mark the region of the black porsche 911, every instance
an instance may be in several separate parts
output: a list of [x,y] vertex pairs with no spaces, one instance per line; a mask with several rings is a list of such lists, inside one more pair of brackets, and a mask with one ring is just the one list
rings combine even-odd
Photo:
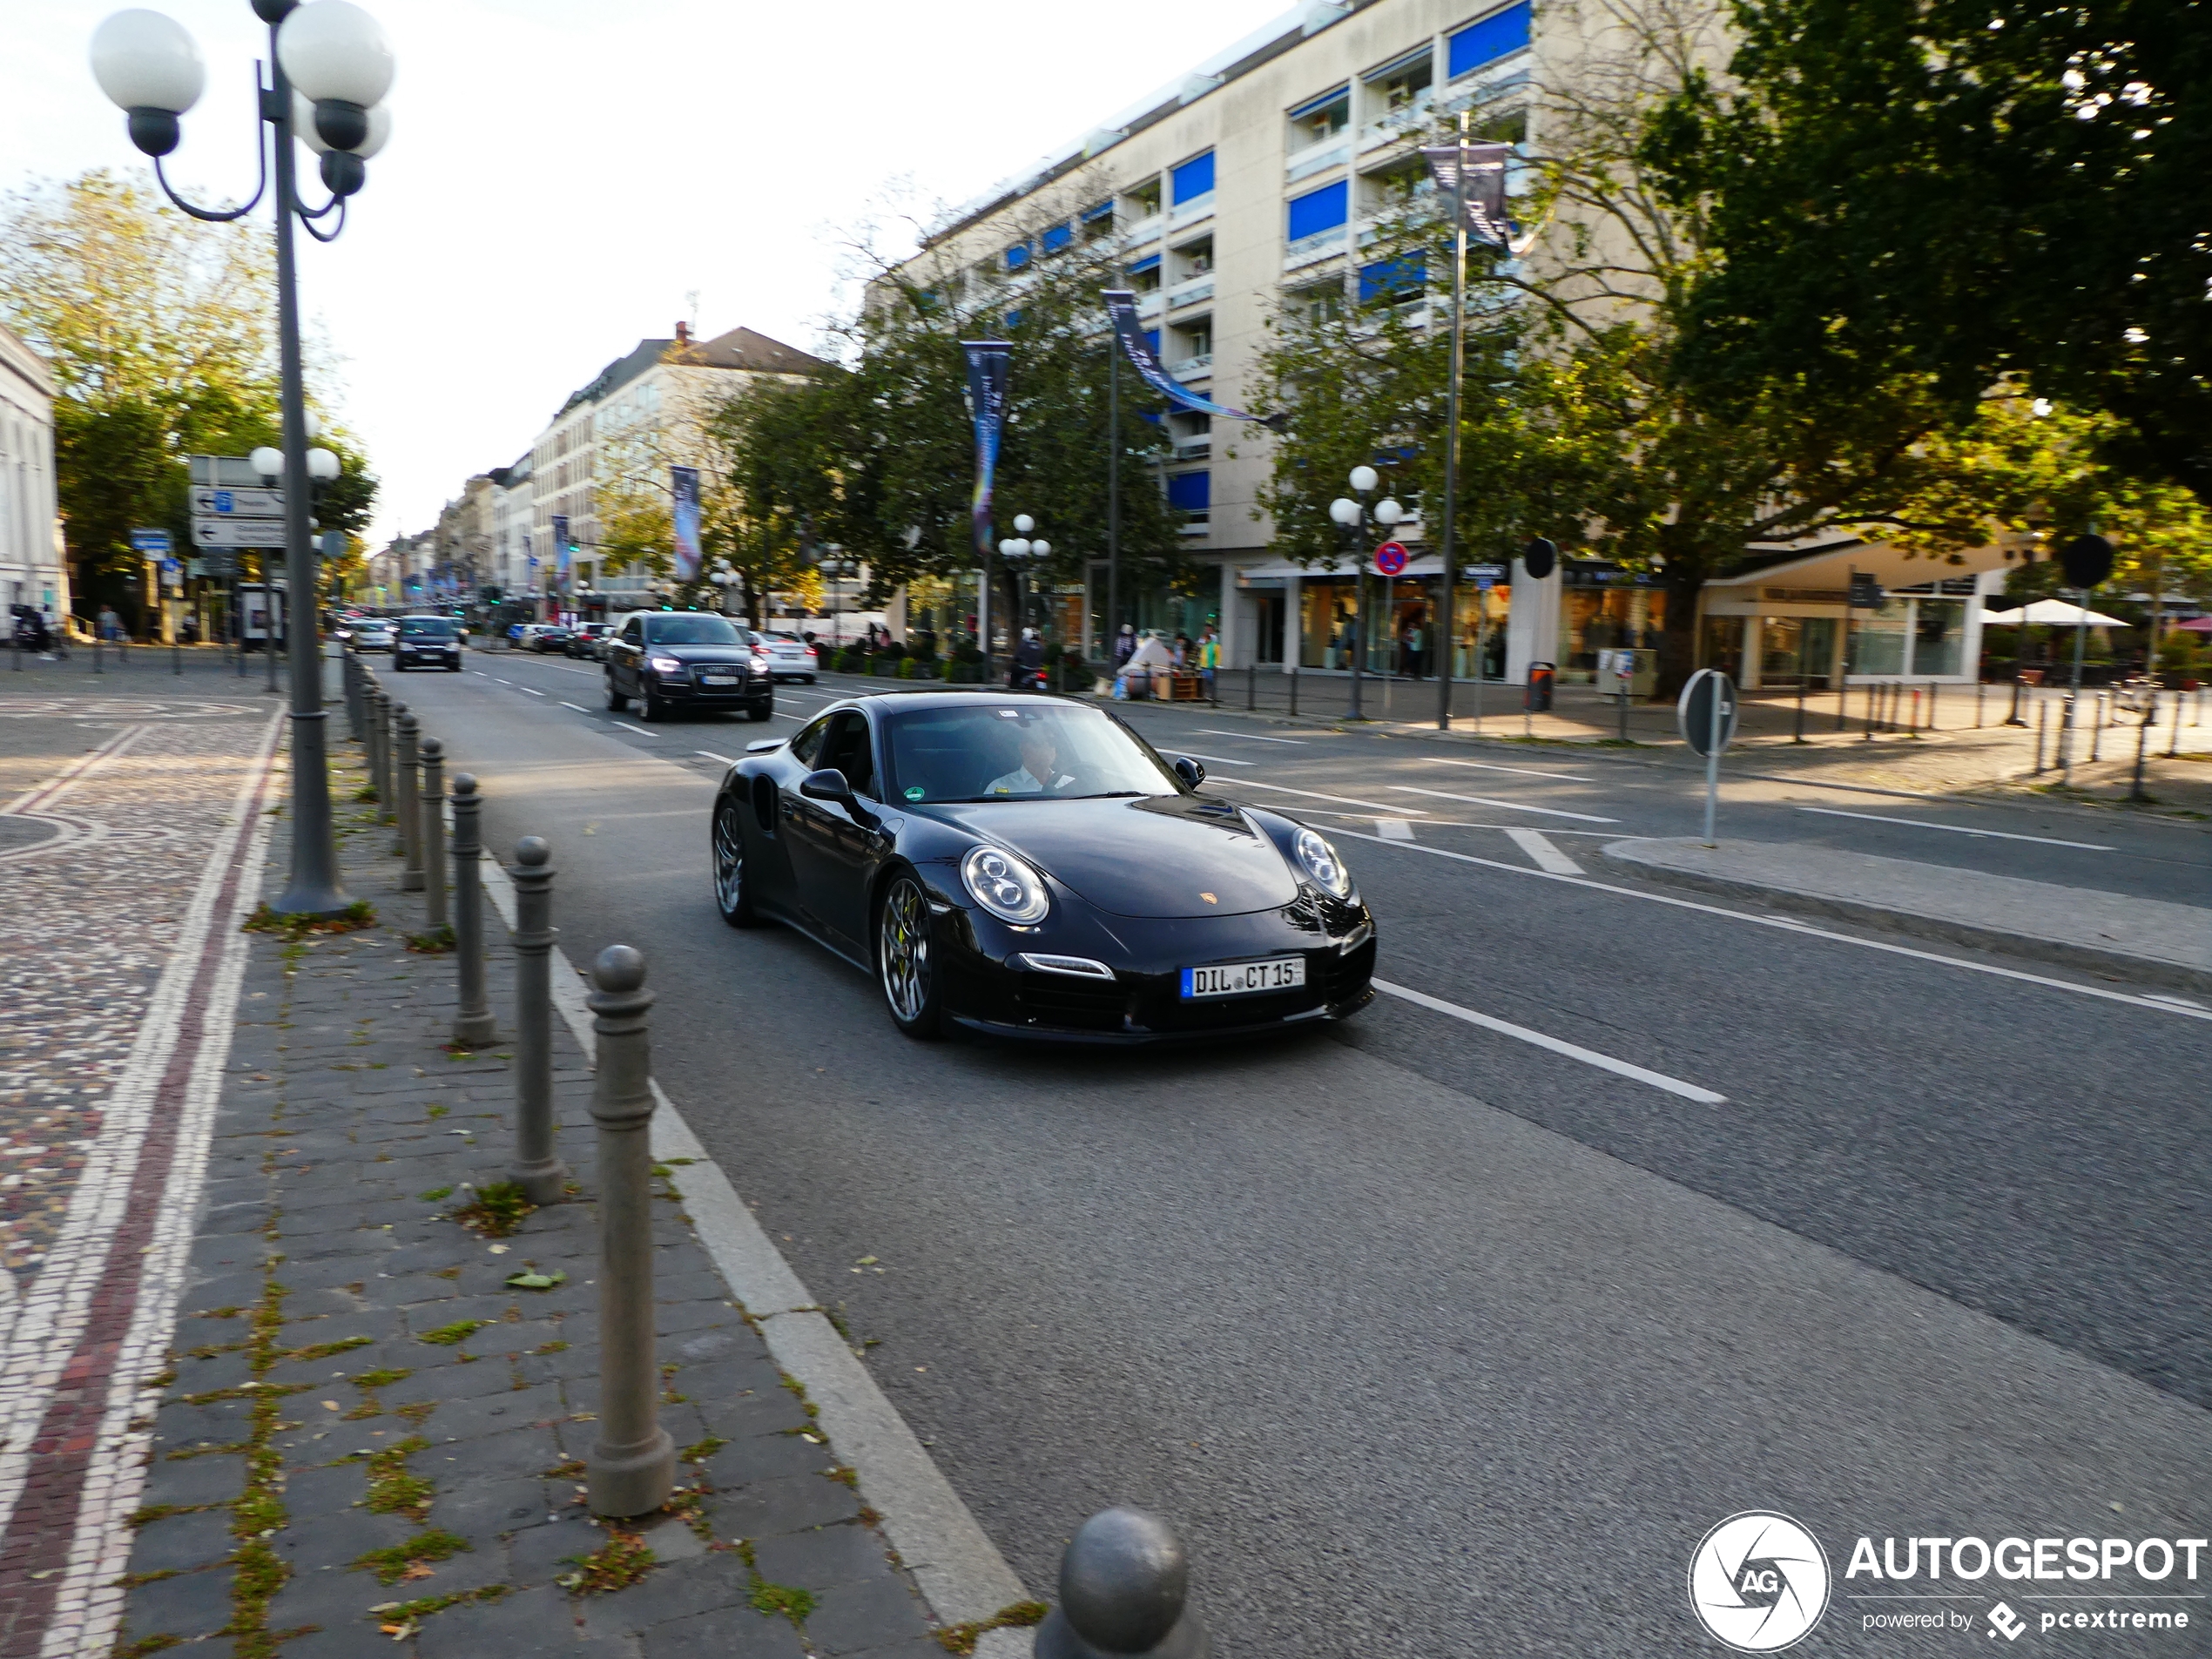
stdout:
[[995,1034],[1110,1043],[1248,1033],[1346,1016],[1369,1001],[1376,947],[1372,921],[1337,851],[1315,831],[1268,809],[1198,795],[1204,770],[1187,756],[1165,759],[1119,720],[1093,705],[1044,696],[980,691],[891,694],[838,704],[788,739],[756,742],[723,779],[711,813],[715,902],[733,927],[780,920],[872,973],[894,1022],[911,1036],[935,1037],[948,1023]]

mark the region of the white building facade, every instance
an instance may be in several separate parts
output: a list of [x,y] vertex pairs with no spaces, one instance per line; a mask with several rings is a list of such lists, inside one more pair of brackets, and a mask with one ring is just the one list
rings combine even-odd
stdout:
[[57,632],[64,624],[71,610],[70,583],[60,527],[55,466],[53,405],[57,392],[45,361],[5,326],[0,324],[0,601],[37,607]]
[[[952,216],[901,272],[916,287],[983,283],[1016,304],[1024,270],[1066,246],[1109,239],[1158,356],[1175,378],[1219,404],[1255,408],[1258,360],[1276,318],[1359,304],[1386,290],[1419,320],[1430,314],[1421,276],[1363,255],[1380,226],[1428,188],[1419,149],[1443,119],[1467,111],[1474,134],[1534,147],[1544,116],[1539,86],[1577,71],[1592,49],[1575,5],[1517,0],[1309,0]],[[1979,656],[1979,604],[1958,602],[2002,586],[2003,549],[1983,549],[1941,569],[1839,536],[1829,547],[1777,550],[1762,575],[1717,586],[1700,604],[1698,637],[1705,660],[1735,663],[1750,685],[1802,671],[1817,685],[1842,672],[1849,633],[1852,678],[1970,678]],[[1301,565],[1271,551],[1272,526],[1257,504],[1273,459],[1264,430],[1216,431],[1204,416],[1174,413],[1163,488],[1205,575],[1196,598],[1139,596],[1136,621],[1190,634],[1217,620],[1226,664],[1293,663],[1322,672],[1346,671],[1356,625],[1354,562]],[[1454,602],[1451,671],[1520,682],[1532,660],[1555,664],[1562,679],[1591,679],[1601,650],[1656,646],[1668,596],[1655,577],[1578,558],[1534,581],[1518,566],[1467,573]],[[1416,518],[1399,528],[1415,556],[1389,603],[1371,590],[1363,621],[1371,665],[1387,662],[1393,643],[1441,614],[1440,563]],[[1847,625],[1843,597],[1853,559],[1892,586],[1930,584],[1925,606],[1909,596],[1863,635]],[[1084,597],[1085,633],[1098,649],[1105,581],[1094,570]]]

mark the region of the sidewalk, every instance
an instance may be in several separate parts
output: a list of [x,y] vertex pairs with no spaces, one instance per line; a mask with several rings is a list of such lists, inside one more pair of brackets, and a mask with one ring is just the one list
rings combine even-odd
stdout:
[[[681,1449],[680,1492],[664,1514],[631,1527],[590,1520],[580,1495],[597,1406],[597,1234],[588,1059],[567,1019],[555,1022],[556,1105],[571,1199],[524,1214],[479,1200],[510,1150],[511,1049],[451,1053],[452,958],[410,954],[404,936],[421,926],[420,895],[401,895],[389,831],[350,799],[363,780],[345,744],[334,783],[348,887],[376,907],[378,926],[290,940],[235,927],[283,873],[279,819],[253,811],[208,945],[228,974],[192,993],[206,1036],[198,1089],[169,1126],[179,1150],[140,1160],[152,1188],[130,1193],[93,1310],[117,1294],[124,1339],[68,1345],[56,1397],[80,1400],[68,1435],[43,1434],[33,1450],[0,1579],[0,1659],[144,1655],[184,1644],[247,1658],[398,1654],[410,1659],[568,1650],[641,1659],[677,1653],[914,1659],[941,1655],[1023,1594],[1010,1573],[974,1570],[973,1521],[929,1468],[954,1515],[917,1513],[914,1478],[870,1488],[887,1449],[840,1426],[872,1424],[850,1396],[874,1391],[840,1341],[833,1362],[794,1368],[793,1340],[826,1322],[797,1286],[774,1307],[739,1305],[725,1272],[734,1228],[707,1240],[692,1210],[737,1202],[664,1100],[657,1125],[656,1287],[665,1426]],[[491,1006],[512,1031],[512,956],[489,914]],[[1026,1629],[986,1633],[980,1652],[1027,1652]],[[572,1016],[582,988],[556,957],[557,1000]],[[793,1372],[863,1381],[825,1398]]]
[[1780,845],[1723,840],[1712,848],[1694,839],[1620,840],[1604,845],[1600,855],[1632,873],[1670,883],[1898,932],[1990,949],[2187,991],[2212,994],[2212,910],[1804,844]]

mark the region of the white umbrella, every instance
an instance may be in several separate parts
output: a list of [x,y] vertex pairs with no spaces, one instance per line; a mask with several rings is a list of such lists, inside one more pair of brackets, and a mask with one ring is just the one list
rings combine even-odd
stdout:
[[1999,610],[1985,605],[1985,625],[2013,625],[2023,622],[2037,625],[2089,626],[2094,628],[2129,627],[2134,625],[2126,621],[2082,608],[2075,604],[2054,599],[2045,599],[2007,610]]

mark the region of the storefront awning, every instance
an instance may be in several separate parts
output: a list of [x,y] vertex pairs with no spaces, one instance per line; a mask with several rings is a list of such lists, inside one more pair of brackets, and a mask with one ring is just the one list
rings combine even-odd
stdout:
[[2133,626],[2128,622],[2056,599],[2046,599],[2006,610],[1998,610],[1985,604],[1984,625],[2015,625],[2024,621],[2032,625],[2086,626],[2095,628]]

